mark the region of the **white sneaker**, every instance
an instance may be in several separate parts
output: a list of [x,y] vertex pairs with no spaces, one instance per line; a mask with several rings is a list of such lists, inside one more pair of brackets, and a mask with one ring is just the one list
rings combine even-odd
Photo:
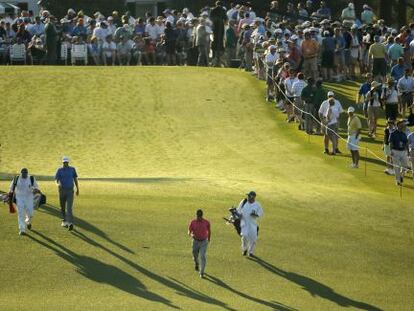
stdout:
[[62,221],[61,226],[67,228],[68,227],[68,223],[66,221]]
[[391,169],[390,171],[389,169],[389,174],[391,175],[395,175],[395,170]]

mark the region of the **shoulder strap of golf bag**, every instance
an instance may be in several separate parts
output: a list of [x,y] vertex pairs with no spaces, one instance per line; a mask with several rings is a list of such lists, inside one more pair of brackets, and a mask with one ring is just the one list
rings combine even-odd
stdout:
[[242,202],[243,202],[241,206],[241,208],[243,208],[247,202],[248,201],[247,198],[244,198]]
[[31,185],[33,188],[34,182],[34,176],[30,176]]
[[19,177],[19,175],[17,175],[14,177],[12,191],[14,194],[15,190]]

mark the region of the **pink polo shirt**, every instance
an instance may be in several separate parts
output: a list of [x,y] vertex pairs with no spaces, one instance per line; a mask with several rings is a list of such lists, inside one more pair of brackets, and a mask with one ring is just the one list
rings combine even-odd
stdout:
[[188,229],[190,233],[193,233],[194,238],[198,240],[205,240],[209,238],[210,232],[210,222],[205,219],[198,220],[196,219],[192,221],[191,222]]

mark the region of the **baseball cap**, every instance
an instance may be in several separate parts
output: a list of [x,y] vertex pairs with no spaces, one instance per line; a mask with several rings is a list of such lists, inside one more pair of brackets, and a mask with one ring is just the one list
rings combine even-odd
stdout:
[[333,91],[329,91],[327,94],[328,97],[334,97],[335,95]]
[[250,191],[250,192],[246,194],[250,197],[255,197],[256,196],[256,192],[254,191]]
[[352,106],[348,108],[348,113],[353,112],[355,112],[354,106],[353,108]]
[[68,162],[69,162],[69,157],[65,156],[63,156],[62,161],[63,163]]

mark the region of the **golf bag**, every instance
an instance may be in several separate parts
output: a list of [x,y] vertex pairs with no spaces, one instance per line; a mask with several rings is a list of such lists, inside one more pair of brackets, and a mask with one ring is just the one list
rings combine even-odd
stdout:
[[[40,191],[36,193],[34,193],[34,201],[33,208],[38,209],[40,205],[46,204],[47,200],[46,196],[42,193]],[[13,181],[13,186],[12,190],[8,195],[9,203],[9,207],[15,203],[16,203],[15,190],[19,177],[19,175],[16,175]],[[33,186],[34,184],[34,177],[30,176],[31,185]],[[10,208],[10,211],[12,214],[11,210]]]
[[4,204],[8,204],[9,210],[9,211],[11,214],[16,213],[16,210],[14,204],[12,200],[10,200],[10,194],[6,193],[2,193],[1,196],[1,200],[2,200]]

